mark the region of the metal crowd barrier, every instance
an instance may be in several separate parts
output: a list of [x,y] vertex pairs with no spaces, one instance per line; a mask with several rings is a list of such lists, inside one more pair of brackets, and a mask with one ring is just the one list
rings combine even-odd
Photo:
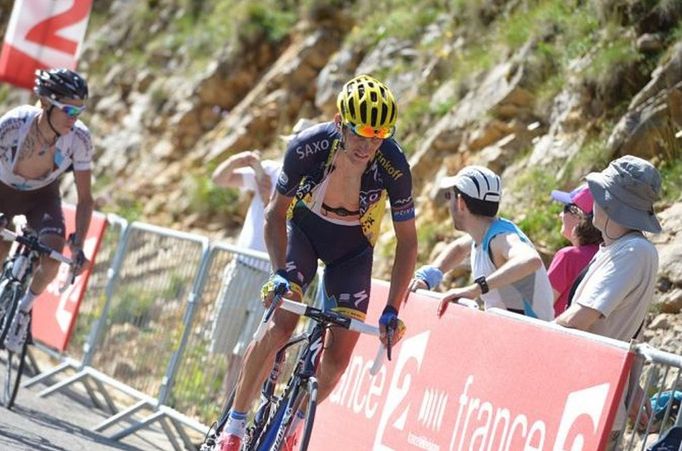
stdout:
[[640,363],[636,364],[630,378],[630,396],[626,401],[630,418],[624,433],[619,439],[618,450],[665,451],[682,450],[682,416],[678,415],[682,398],[682,356],[658,350],[647,344],[638,344],[633,347]]
[[[50,369],[42,372],[22,383],[22,387],[29,387],[39,383],[49,383],[57,374],[70,370],[80,371],[84,367],[90,364],[90,355],[95,346],[93,331],[97,330],[96,324],[102,317],[102,312],[110,285],[114,282],[115,268],[122,255],[125,232],[129,222],[118,216],[110,214],[107,217],[108,226],[99,249],[88,283],[88,287],[80,306],[75,328],[69,343],[66,354],[59,353],[37,342],[35,346],[61,363]],[[101,406],[92,388],[87,382],[83,384],[95,405]]]
[[[112,216],[94,268],[68,352],[56,367],[27,381],[26,386],[50,382],[52,377],[68,369],[76,373],[42,390],[38,396],[48,396],[80,382],[96,407],[108,411],[113,415],[93,429],[101,432],[117,424],[123,427],[110,437],[120,439],[158,422],[175,449],[195,449],[183,426],[205,435],[208,423],[215,419],[237,377],[243,354],[264,311],[260,301],[260,289],[271,272],[267,254],[220,243],[209,244],[206,238],[140,223],[127,224],[125,220]],[[308,303],[319,303],[320,294],[314,282]],[[121,409],[117,406],[133,398],[133,404]],[[139,418],[144,411],[152,411],[146,416]],[[126,395],[125,401],[116,392]]]
[[[183,429],[183,425],[202,433],[206,431],[206,426],[163,405],[166,398],[184,348],[199,294],[202,290],[209,256],[208,238],[134,222],[125,229],[117,260],[113,262],[100,317],[92,328],[80,370],[77,374],[45,389],[38,395],[47,396],[78,382],[85,383],[94,382],[108,407],[114,415],[93,429],[102,431],[122,422],[124,428],[110,437],[120,439],[158,421],[175,450],[184,449],[176,439],[178,435],[186,448],[192,448],[192,441]],[[136,400],[134,404],[119,412],[114,397],[105,386],[110,387]],[[153,412],[139,421],[133,417],[145,409]]]
[[224,244],[211,244],[209,263],[206,267],[206,281],[203,292],[197,299],[197,306],[188,336],[188,341],[168,398],[167,404],[177,410],[208,424],[218,416],[221,407],[235,382],[243,354],[264,311],[260,301],[260,288],[267,281],[270,271],[270,264],[267,254],[243,249]]

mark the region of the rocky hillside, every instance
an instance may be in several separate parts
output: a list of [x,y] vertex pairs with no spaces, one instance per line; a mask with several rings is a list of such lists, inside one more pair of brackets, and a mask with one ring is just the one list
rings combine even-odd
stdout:
[[[411,1],[246,0],[119,0],[95,3],[79,68],[90,80],[92,96],[85,119],[95,135],[97,154],[95,187],[99,208],[153,223],[228,238],[239,228],[246,201],[235,192],[216,189],[208,180],[212,170],[226,155],[256,147],[275,159],[283,151],[282,139],[300,117],[321,120],[332,117],[336,92],[344,81],[356,73],[371,73],[389,83],[400,101],[398,136],[413,166],[422,261],[454,233],[435,187],[440,178],[469,163],[484,164],[501,173],[505,184],[504,215],[517,221],[548,256],[563,243],[558,231],[558,206],[549,202],[550,189],[574,187],[588,171],[601,169],[612,159],[625,153],[651,159],[664,175],[664,194],[657,208],[665,219],[666,233],[656,238],[661,255],[660,294],[648,337],[671,349],[682,348],[668,331],[681,328],[676,319],[682,305],[682,238],[678,238],[682,179],[682,2],[675,0],[438,0]],[[377,275],[386,274],[392,245],[389,221],[385,221],[386,234],[380,241]],[[6,109],[21,99],[16,89],[0,87],[0,100]],[[0,4],[1,28],[7,26],[10,4]]]

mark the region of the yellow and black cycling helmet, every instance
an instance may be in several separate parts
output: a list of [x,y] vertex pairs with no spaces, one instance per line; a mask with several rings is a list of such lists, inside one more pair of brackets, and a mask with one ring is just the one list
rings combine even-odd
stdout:
[[347,82],[343,87],[337,98],[337,107],[344,123],[350,125],[356,132],[365,137],[373,137],[386,138],[392,136],[397,118],[397,105],[394,97],[389,88],[383,83],[368,75],[360,75]]

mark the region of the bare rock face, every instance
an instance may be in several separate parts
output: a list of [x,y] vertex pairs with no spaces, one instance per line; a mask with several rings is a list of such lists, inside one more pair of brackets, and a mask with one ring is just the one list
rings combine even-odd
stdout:
[[332,117],[337,111],[336,103],[337,95],[346,81],[352,76],[359,61],[359,55],[350,48],[343,47],[334,54],[320,72],[316,80],[317,90],[314,102],[316,108],[321,111],[322,115],[328,117]]
[[312,103],[315,97],[315,84],[309,82],[327,61],[328,57],[336,51],[339,40],[334,30],[315,30],[306,36],[300,35],[294,38],[291,44],[234,109],[226,114],[211,133],[204,136],[196,151],[201,152],[206,160],[221,159],[225,154],[255,148],[264,148],[278,136],[278,130],[295,121],[307,102]]
[[410,160],[414,178],[417,184],[425,183],[438,168],[445,156],[457,153],[463,153],[474,160],[477,151],[490,146],[497,146],[478,160],[482,162],[498,159],[505,162],[511,160],[515,151],[529,144],[535,134],[520,132],[537,121],[534,111],[534,97],[526,87],[529,82],[530,75],[524,64],[525,59],[530,50],[531,42],[510,59],[496,66],[483,76],[474,89],[468,92],[462,100],[448,113],[441,118],[435,126],[431,128]]
[[655,302],[661,312],[678,313],[682,310],[682,202],[678,202],[658,215],[664,232],[651,238],[656,245],[659,252],[659,269],[657,290],[660,294]]
[[632,154],[648,159],[659,156],[672,157],[670,151],[678,146],[676,134],[682,126],[682,40],[671,49],[670,58],[662,65],[653,71],[651,80],[632,100],[628,110],[615,127],[607,143],[609,151],[617,155]]
[[664,313],[671,313],[678,314],[682,309],[682,289],[677,288],[661,296],[656,302],[658,306],[660,311]]

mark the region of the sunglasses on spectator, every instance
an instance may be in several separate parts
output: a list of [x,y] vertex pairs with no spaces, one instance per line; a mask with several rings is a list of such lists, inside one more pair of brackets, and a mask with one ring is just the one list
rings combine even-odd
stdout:
[[455,199],[459,193],[453,188],[454,189],[448,189],[444,194],[445,199],[448,200]]
[[586,216],[584,212],[576,205],[571,203],[572,204],[565,204],[563,208],[563,213],[566,214],[570,214],[568,213],[578,216]]
[[86,110],[86,105],[79,106],[62,103],[58,101],[51,98],[47,97],[47,99],[50,103],[58,108],[63,112],[70,117],[77,117],[81,114]]
[[373,128],[368,125],[355,125],[347,121],[344,125],[345,125],[351,129],[351,130],[356,136],[364,138],[374,138],[387,139],[393,136],[395,132],[395,127],[389,127]]

